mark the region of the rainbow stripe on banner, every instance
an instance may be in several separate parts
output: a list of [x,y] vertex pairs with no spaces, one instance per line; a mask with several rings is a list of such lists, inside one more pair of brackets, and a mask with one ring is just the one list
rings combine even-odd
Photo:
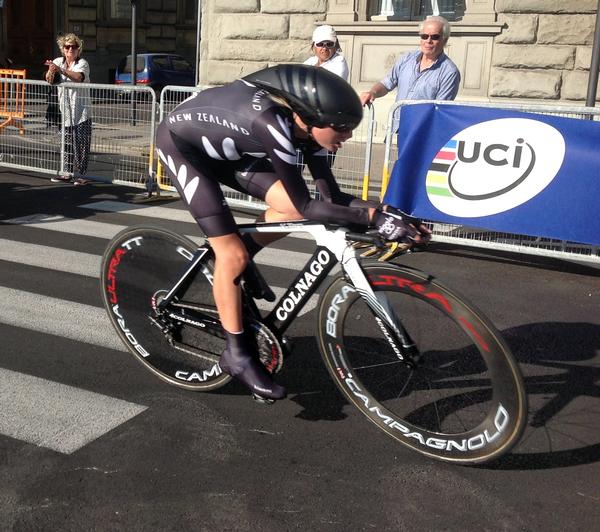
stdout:
[[449,197],[453,196],[448,186],[448,175],[456,159],[457,141],[452,139],[446,143],[436,155],[429,168],[426,177],[426,191],[431,195]]

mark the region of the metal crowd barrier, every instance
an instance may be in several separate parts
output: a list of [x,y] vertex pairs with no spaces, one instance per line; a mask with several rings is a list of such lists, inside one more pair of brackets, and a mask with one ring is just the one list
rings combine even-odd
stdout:
[[12,168],[55,175],[61,173],[69,175],[64,168],[64,152],[70,148],[64,145],[65,127],[60,107],[68,114],[73,108],[66,102],[73,93],[88,93],[90,98],[89,112],[92,120],[92,139],[87,178],[142,188],[146,188],[149,175],[152,171],[153,163],[156,102],[154,92],[149,87],[128,87],[100,84],[66,83],[51,87],[46,81],[4,79],[5,84],[24,84],[26,88],[23,103],[22,131],[17,127],[5,127],[0,130],[0,165]]
[[[18,121],[7,122],[0,130],[0,166],[55,175],[64,170],[64,125],[56,112],[59,98],[66,99],[70,91],[89,91],[91,99],[92,141],[89,167],[86,176],[93,179],[151,190],[156,177],[159,192],[176,193],[170,178],[156,161],[154,151],[154,137],[156,126],[170,110],[201,88],[168,86],[163,89],[158,106],[153,90],[147,87],[65,83],[60,86],[67,90],[56,91],[43,80],[2,79],[3,86],[0,104],[18,112]],[[365,118],[350,140],[337,152],[332,162],[332,168],[342,190],[365,199],[375,199],[383,197],[397,153],[393,148],[397,135],[391,134],[395,110],[401,106],[424,102],[404,101],[394,105],[388,114],[381,179],[372,177],[371,164],[375,123],[374,106],[365,109]],[[507,250],[600,263],[600,247],[544,238],[496,232],[442,223],[433,223],[434,236],[437,241],[451,242],[485,248]],[[600,109],[592,108],[511,104],[507,103],[427,102],[442,105],[448,104],[518,110],[533,113],[550,114],[574,118],[600,120]],[[265,209],[262,202],[231,189],[225,189],[225,195],[232,204],[257,209]],[[302,166],[309,188],[315,194],[314,185],[299,154],[298,165]]]
[[[65,174],[64,155],[71,147],[65,145],[65,126],[60,107],[69,113],[71,109],[66,100],[74,93],[88,94],[90,98],[89,114],[92,120],[92,138],[87,178],[150,190],[156,181],[160,193],[177,194],[170,178],[155,158],[154,137],[156,126],[174,107],[193,94],[203,90],[197,87],[167,86],[162,90],[158,107],[154,93],[149,87],[70,83],[52,86],[41,80],[5,79],[5,105],[20,104],[20,122],[8,124],[0,130],[0,165],[12,168],[45,173],[50,175]],[[336,155],[333,161],[333,170],[343,190],[358,196],[369,197],[368,183],[374,114],[371,108],[365,115],[365,119],[354,135]],[[264,210],[264,203],[232,189],[225,189],[225,196],[235,205]],[[315,193],[312,178],[307,176],[307,185]],[[297,164],[304,167],[300,155]]]
[[[57,174],[60,169],[61,136],[59,127],[47,113],[50,85],[44,81],[4,79],[3,83],[6,88],[7,99],[12,94],[19,94],[25,85],[22,117],[19,118],[20,127],[10,124],[0,129],[0,165],[21,170],[28,170],[50,174]],[[10,101],[4,105],[12,105]]]
[[[91,90],[93,127],[90,166],[86,177],[139,188],[146,188],[148,184],[148,177],[152,175],[154,164],[154,134],[156,123],[156,99],[154,91],[148,87],[140,86],[132,87],[111,85],[89,84]],[[78,88],[85,84],[67,84]]]
[[[4,121],[0,123],[0,129],[10,125],[13,125],[18,128],[21,134],[25,133],[22,121],[24,114],[25,84],[21,82],[26,79],[26,70],[22,69],[0,69],[0,116]],[[8,80],[18,80],[22,83],[4,83]]]
[[[445,242],[496,250],[501,250],[548,257],[575,259],[579,261],[596,263],[600,262],[600,247],[590,245],[547,238],[492,231],[452,224],[433,222],[434,241]],[[389,111],[387,122],[387,132],[393,131],[395,110],[403,106],[424,103],[434,103],[438,105],[454,105],[483,107],[559,116],[578,119],[600,120],[600,109],[588,107],[531,105],[500,103],[459,102],[447,101],[416,101],[403,100],[395,103]],[[396,146],[397,134],[387,133],[385,141],[385,151],[380,198],[384,196],[393,166],[397,158],[397,149],[391,149]]]

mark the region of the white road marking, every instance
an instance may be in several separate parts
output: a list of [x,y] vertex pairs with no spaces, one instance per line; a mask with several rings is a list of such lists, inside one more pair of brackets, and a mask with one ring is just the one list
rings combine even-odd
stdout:
[[147,407],[52,381],[0,368],[0,433],[36,445],[66,454],[72,453],[144,411]]
[[[38,214],[30,216],[8,219],[2,222],[7,223],[63,233],[94,237],[108,240],[112,238],[127,226],[87,220],[73,219],[42,214]],[[257,264],[270,266],[290,270],[300,270],[310,258],[310,254],[293,251],[277,249],[273,247],[266,247],[254,258]],[[14,260],[11,262],[21,262],[36,266],[45,266],[33,258],[29,259],[22,257],[18,260]],[[197,245],[204,243],[204,238],[193,235],[185,235]],[[0,259],[11,261],[9,250],[0,250]],[[0,243],[9,242],[0,238]]]

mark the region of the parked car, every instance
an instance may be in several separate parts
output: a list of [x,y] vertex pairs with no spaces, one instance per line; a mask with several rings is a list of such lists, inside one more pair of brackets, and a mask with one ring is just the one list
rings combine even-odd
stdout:
[[[137,65],[136,83],[139,85],[152,87],[158,96],[163,87],[168,85],[187,86],[195,86],[195,72],[192,66],[184,57],[175,54],[161,53],[147,53],[145,54],[137,54]],[[115,74],[115,84],[131,84],[132,80],[131,73],[131,55],[122,58],[118,65]]]

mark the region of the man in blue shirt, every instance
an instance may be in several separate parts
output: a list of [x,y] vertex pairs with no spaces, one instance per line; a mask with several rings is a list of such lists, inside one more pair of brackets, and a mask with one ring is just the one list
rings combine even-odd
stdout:
[[[389,73],[381,81],[374,84],[369,91],[361,93],[360,99],[363,106],[372,102],[377,98],[384,96],[393,89],[397,89],[396,101],[403,100],[454,100],[458,92],[461,78],[457,67],[444,52],[444,48],[450,36],[450,25],[445,18],[438,16],[431,16],[419,24],[420,49],[415,51],[404,54],[399,58]],[[398,253],[405,251],[411,246],[394,244],[378,260],[389,260]],[[393,132],[397,132],[399,123],[399,107],[394,114]],[[377,252],[377,248],[371,248],[361,255],[370,256]]]
[[419,27],[420,49],[402,55],[385,78],[375,84],[369,91],[361,93],[360,98],[363,105],[370,104],[374,100],[385,95],[397,87],[396,101],[409,99],[414,100],[453,100],[457,95],[461,78],[457,67],[444,52],[444,47],[450,35],[450,25],[445,18],[438,16],[432,16],[421,22]]

